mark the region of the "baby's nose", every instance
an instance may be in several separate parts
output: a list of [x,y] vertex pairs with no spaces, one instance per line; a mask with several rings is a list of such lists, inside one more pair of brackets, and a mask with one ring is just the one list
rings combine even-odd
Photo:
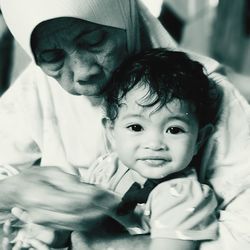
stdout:
[[162,150],[167,150],[168,148],[168,147],[161,134],[153,133],[149,135],[145,141],[145,147],[146,149],[150,149],[155,151]]

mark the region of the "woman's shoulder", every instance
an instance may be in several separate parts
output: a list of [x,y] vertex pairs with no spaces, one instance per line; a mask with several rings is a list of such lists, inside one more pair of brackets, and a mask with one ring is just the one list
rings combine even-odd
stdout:
[[37,95],[43,86],[49,84],[49,79],[35,63],[31,62],[23,71],[13,82],[4,94],[3,97],[5,99],[12,98],[20,96],[24,100],[31,96],[31,97]]

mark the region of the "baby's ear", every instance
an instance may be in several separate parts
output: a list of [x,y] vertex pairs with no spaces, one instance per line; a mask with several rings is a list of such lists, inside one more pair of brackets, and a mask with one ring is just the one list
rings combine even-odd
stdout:
[[108,117],[104,117],[103,119],[102,117],[102,123],[103,125],[106,130],[113,130],[114,126],[114,122],[109,118]]
[[114,122],[107,117],[105,117],[102,119],[102,123],[105,129],[106,135],[109,143],[110,143],[112,148],[114,148],[115,144],[114,139]]
[[202,146],[206,142],[213,132],[214,130],[214,126],[212,124],[208,124],[206,125],[199,130],[198,137],[196,145],[196,150],[195,154],[197,154],[199,150]]

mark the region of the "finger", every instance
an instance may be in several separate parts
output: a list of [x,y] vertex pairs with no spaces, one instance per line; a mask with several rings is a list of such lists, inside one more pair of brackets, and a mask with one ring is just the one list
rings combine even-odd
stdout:
[[72,213],[81,212],[87,209],[101,209],[105,212],[105,210],[109,210],[116,206],[120,201],[120,197],[111,192],[101,189],[96,186],[84,183],[79,183],[75,184],[76,187],[74,192],[67,191],[63,192],[58,190],[53,193],[50,197],[50,203],[51,207],[43,207],[39,206],[39,208],[43,208],[47,210],[51,210],[57,212],[68,213]]
[[19,206],[19,210],[12,210],[13,214],[18,218],[22,217],[21,220],[26,222],[26,214],[21,211],[20,207],[24,207],[27,212],[35,208],[39,208],[47,210],[58,211],[72,213],[81,211],[87,207],[90,207],[91,203],[96,196],[86,195],[85,196],[84,192],[74,192],[59,190],[54,187],[47,185],[43,184],[38,186],[34,188],[34,194],[28,194],[23,200],[20,206]]
[[8,238],[6,237],[5,236],[2,240],[2,249],[5,250],[11,250],[12,248],[12,247]]
[[40,250],[49,250],[49,247],[44,243],[40,241],[33,239],[26,242],[30,244],[32,248]]
[[12,222],[14,222],[9,220],[7,221],[3,224],[3,233],[4,237],[8,239],[9,243],[12,243],[13,239],[15,239],[17,235],[18,231],[19,230],[13,227],[12,226]]
[[58,229],[74,231],[79,231],[90,228],[97,225],[99,223],[100,219],[104,216],[103,212],[95,209],[88,209],[90,210],[85,210],[81,213],[74,214],[70,214],[57,212],[42,210],[33,210],[30,214],[31,218],[34,223],[42,225],[52,227],[50,228]]
[[[71,192],[66,192],[58,190],[52,189],[48,189],[45,187],[43,192],[36,192],[40,195],[36,195],[36,197],[29,197],[28,203],[30,203],[28,207],[25,207],[26,213],[21,210],[14,210],[12,211],[15,216],[19,218],[21,215],[21,220],[26,222],[26,220],[30,218],[26,214],[27,212],[31,212],[35,209],[39,209],[50,210],[55,212],[70,213],[78,213],[84,211],[82,210],[93,208],[95,203],[98,207],[99,201],[103,198],[98,198],[95,194],[91,195],[78,192],[77,193]],[[101,192],[100,197],[102,193]]]
[[11,213],[17,218],[22,221],[26,223],[31,223],[31,219],[28,213],[20,208],[16,207],[15,207],[11,209]]
[[11,223],[10,220],[9,220],[5,221],[5,223],[3,225],[3,232],[5,236],[7,236],[12,233],[11,227]]
[[29,236],[28,240],[31,239],[35,239],[40,241],[44,243],[44,244],[51,245],[54,241],[56,236],[55,235],[55,230],[48,227],[45,227],[37,224],[33,224],[31,228],[32,230],[31,234]]
[[[39,182],[35,183],[31,182],[29,186],[29,190],[26,190],[25,194],[22,198],[20,203],[20,207],[22,207],[29,211],[37,207],[42,209],[61,212],[64,213],[73,213],[80,212],[84,209],[93,207],[94,203],[97,207],[102,204],[106,204],[110,205],[111,202],[106,202],[107,200],[112,201],[114,199],[108,199],[110,195],[107,195],[104,191],[97,187],[89,184],[81,183],[73,178],[70,178],[73,176],[64,173],[59,173],[62,175],[71,176],[69,179],[67,177],[61,184],[48,180],[50,178],[45,177],[41,178]],[[16,211],[13,209],[13,213],[16,217],[25,222],[30,218],[24,213],[20,210]],[[63,189],[59,189],[58,185],[62,185]],[[30,188],[34,191],[30,194]]]
[[22,240],[21,242],[20,240],[16,242],[12,249],[13,250],[21,250],[22,248]]

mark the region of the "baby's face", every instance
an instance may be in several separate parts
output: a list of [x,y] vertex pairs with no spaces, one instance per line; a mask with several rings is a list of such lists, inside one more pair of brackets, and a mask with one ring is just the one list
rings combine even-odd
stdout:
[[186,102],[175,99],[159,110],[156,111],[156,106],[146,108],[139,105],[146,102],[144,98],[148,91],[143,87],[138,87],[130,91],[127,96],[123,99],[121,107],[119,110],[119,115],[116,120],[113,128],[114,146],[121,161],[128,167],[136,171],[145,178],[152,178],[157,179],[165,177],[170,174],[181,170],[188,166],[193,157],[196,153],[198,149],[198,135],[199,129],[198,122],[193,106]]

